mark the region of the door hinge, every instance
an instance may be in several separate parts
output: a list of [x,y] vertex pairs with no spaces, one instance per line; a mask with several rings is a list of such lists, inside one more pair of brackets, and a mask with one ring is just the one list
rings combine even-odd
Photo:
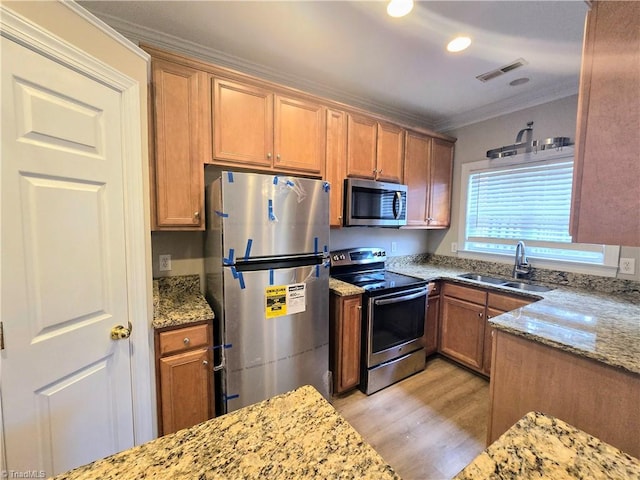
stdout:
[[1,320],[0,323],[0,350],[4,350],[5,349],[4,338],[3,322]]

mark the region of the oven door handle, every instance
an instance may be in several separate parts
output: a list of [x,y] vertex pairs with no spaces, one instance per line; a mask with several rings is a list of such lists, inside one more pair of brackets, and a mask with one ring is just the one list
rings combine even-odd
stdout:
[[415,299],[421,296],[426,296],[427,290],[420,290],[422,291],[408,295],[397,297],[386,299],[374,299],[374,305],[379,306],[386,305],[403,302]]

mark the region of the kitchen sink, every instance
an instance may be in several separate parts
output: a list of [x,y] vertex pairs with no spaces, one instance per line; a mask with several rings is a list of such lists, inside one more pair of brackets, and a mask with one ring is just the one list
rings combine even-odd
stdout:
[[508,282],[501,285],[502,286],[509,287],[518,289],[526,291],[539,292],[546,292],[554,289],[545,286],[525,283],[523,282]]
[[504,284],[507,280],[502,279],[494,277],[478,274],[470,273],[459,275],[460,279],[461,278],[469,279],[482,282],[498,285]]

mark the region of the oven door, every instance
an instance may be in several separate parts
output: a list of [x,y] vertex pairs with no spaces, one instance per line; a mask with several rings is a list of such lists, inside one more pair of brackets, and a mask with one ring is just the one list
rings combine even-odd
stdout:
[[423,347],[423,340],[428,288],[424,286],[419,288],[412,288],[388,294],[383,294],[369,297],[368,302],[365,339],[367,347],[367,354],[366,363],[369,368],[410,353]]

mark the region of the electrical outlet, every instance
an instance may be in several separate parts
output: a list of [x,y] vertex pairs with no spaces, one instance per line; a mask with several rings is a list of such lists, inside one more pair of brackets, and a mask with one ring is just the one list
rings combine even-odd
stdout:
[[451,245],[451,252],[456,254],[458,249],[457,242],[452,242]]
[[397,251],[397,242],[391,242],[391,252],[394,253]]
[[159,255],[159,271],[170,271],[171,269],[171,256],[170,254],[166,254],[164,255]]
[[635,273],[635,258],[620,258],[619,267],[619,273],[624,274],[630,275],[634,275]]

